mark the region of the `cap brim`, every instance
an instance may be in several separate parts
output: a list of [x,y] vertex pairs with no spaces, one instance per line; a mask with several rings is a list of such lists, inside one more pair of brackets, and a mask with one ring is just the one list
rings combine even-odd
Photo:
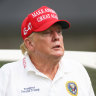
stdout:
[[58,22],[62,27],[62,29],[65,29],[70,28],[70,23],[68,21],[64,20],[59,20]]
[[32,31],[37,32],[38,32],[46,30],[53,25],[53,24],[58,23],[61,25],[62,29],[65,29],[70,28],[70,23],[68,21],[64,20],[57,20],[53,21],[52,19],[52,21],[44,23],[45,24],[35,30]]

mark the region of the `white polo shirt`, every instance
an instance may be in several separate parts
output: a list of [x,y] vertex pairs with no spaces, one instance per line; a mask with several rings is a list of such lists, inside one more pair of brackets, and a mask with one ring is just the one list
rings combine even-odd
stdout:
[[29,56],[25,56],[22,60],[15,62],[7,64],[4,65],[0,70],[0,96],[95,96],[92,88],[90,79],[86,71],[82,65],[78,63],[71,60],[68,60],[63,57],[64,58],[60,61],[60,65],[58,70],[56,74],[54,79],[52,80],[42,73],[37,70],[30,60]]

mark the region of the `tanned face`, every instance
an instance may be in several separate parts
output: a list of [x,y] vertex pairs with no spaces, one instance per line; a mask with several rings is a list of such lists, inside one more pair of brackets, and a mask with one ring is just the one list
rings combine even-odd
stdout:
[[[32,43],[32,50],[34,54],[34,55],[41,56],[46,56],[53,57],[51,56],[56,57],[62,57],[64,53],[64,46],[62,33],[62,29],[60,25],[59,24],[55,24],[51,26],[51,27],[44,31],[40,32],[34,32],[34,36],[33,36],[31,41]],[[31,36],[30,37],[31,39]],[[30,50],[30,47],[29,48]]]

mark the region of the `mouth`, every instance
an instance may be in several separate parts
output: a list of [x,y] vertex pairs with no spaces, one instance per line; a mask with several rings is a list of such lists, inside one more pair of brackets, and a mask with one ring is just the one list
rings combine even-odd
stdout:
[[62,47],[59,45],[57,45],[52,48],[54,49],[58,49]]

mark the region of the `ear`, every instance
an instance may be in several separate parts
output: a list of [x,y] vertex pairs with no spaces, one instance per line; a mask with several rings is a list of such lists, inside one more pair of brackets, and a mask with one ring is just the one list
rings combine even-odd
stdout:
[[34,46],[33,41],[28,38],[25,38],[24,41],[24,43],[26,47],[29,51],[33,51],[34,50]]

